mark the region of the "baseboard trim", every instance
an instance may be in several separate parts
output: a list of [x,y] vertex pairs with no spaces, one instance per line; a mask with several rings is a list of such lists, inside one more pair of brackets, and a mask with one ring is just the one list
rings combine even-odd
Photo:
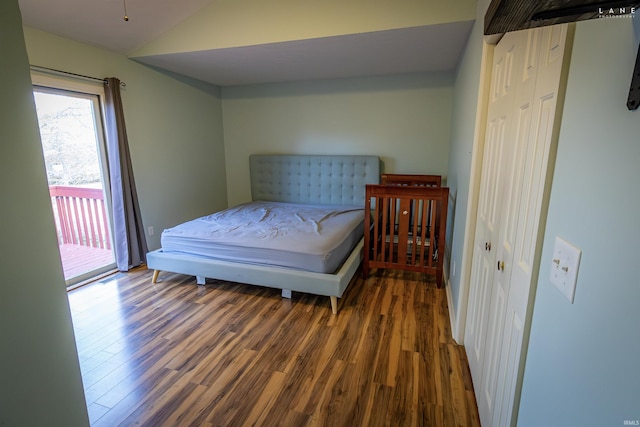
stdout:
[[445,287],[448,307],[451,331],[452,331],[452,337],[457,344],[461,344],[457,336],[458,330],[455,319],[456,319],[455,312],[453,304],[453,299],[451,291],[451,281],[447,278]]

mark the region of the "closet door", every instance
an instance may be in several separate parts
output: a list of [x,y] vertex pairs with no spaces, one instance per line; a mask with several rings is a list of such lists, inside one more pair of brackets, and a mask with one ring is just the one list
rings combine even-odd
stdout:
[[[500,154],[493,152],[490,130],[493,115],[491,107],[488,114],[487,132],[472,271],[467,332],[465,339],[482,425],[509,425],[514,423],[514,407],[518,400],[523,361],[523,345],[528,332],[526,323],[532,292],[533,275],[539,263],[541,224],[547,185],[548,161],[553,146],[554,126],[566,35],[566,25],[505,34],[496,48],[495,68],[504,52],[513,52],[512,85],[513,96],[507,113],[503,114],[507,121],[504,125],[505,135]],[[487,234],[482,206],[487,202],[482,191],[487,185],[499,192],[492,234]],[[499,167],[494,166],[495,161],[504,162]],[[494,177],[491,171],[495,169],[499,171]]]
[[[469,310],[465,335],[465,345],[476,392],[479,407],[488,408],[493,401],[493,392],[485,388],[482,382],[488,333],[490,319],[488,315],[492,297],[492,287],[496,266],[496,253],[505,182],[509,182],[504,177],[509,169],[510,126],[515,96],[516,69],[521,61],[517,41],[517,35],[508,33],[495,48],[493,60],[490,96],[485,137],[485,141],[473,256]],[[485,408],[480,414],[488,412]]]
[[[503,338],[494,412],[494,425],[512,425],[516,422],[514,409],[519,392],[526,352],[525,343],[529,326],[527,320],[535,294],[547,206],[553,161],[557,147],[557,135],[560,123],[558,105],[559,92],[563,90],[562,73],[567,34],[567,25],[557,25],[537,30],[537,37],[530,37],[527,50],[532,53],[531,64],[522,71],[536,76],[534,85],[528,86],[524,92],[529,101],[523,96],[519,111],[528,110],[526,124],[517,130],[524,136],[516,139],[519,174],[510,198],[512,203],[506,216],[505,245],[498,257],[504,257],[505,266],[504,277],[510,281],[505,314]],[[537,66],[533,60],[537,55]]]
[[[483,366],[483,373],[486,380],[481,383],[486,396],[491,396],[491,400],[484,402],[485,421],[486,425],[501,425],[496,419],[509,399],[509,391],[505,390],[505,356],[510,352],[514,352],[509,339],[505,337],[511,333],[521,336],[522,324],[513,325],[517,320],[508,318],[507,314],[512,287],[511,279],[514,255],[518,242],[518,228],[521,217],[522,187],[528,160],[526,155],[531,136],[531,122],[534,115],[534,95],[536,85],[539,55],[543,29],[514,33],[514,37],[518,37],[518,48],[523,58],[516,71],[516,93],[514,99],[512,119],[510,126],[510,143],[509,173],[504,176],[506,182],[496,249],[496,264],[491,293],[489,319],[490,327],[487,336],[487,350]],[[515,345],[521,346],[521,341]]]

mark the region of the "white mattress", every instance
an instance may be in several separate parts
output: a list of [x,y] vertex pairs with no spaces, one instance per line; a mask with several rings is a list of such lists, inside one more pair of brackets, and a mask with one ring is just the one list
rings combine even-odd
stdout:
[[161,241],[163,251],[185,253],[227,261],[284,267],[323,273],[334,273],[363,236],[364,211],[362,207],[313,205],[257,201],[193,220],[163,231]]

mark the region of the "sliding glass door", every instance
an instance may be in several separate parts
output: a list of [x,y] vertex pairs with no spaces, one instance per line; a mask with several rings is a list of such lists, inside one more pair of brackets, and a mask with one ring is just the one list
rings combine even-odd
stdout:
[[[70,286],[115,269],[110,214],[110,202],[105,150],[100,91],[101,87],[66,81],[56,84],[55,79],[46,80],[47,85],[34,85],[34,96],[40,129],[44,159],[60,251],[60,255],[66,282]],[[34,83],[40,80],[34,77]]]

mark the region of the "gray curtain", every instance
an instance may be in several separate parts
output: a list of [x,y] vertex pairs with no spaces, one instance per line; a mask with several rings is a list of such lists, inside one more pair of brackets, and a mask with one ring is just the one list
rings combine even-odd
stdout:
[[105,83],[105,122],[112,205],[114,248],[117,267],[120,271],[126,271],[145,262],[145,256],[148,251],[138,200],[130,157],[120,90],[120,81],[116,78],[106,78]]

